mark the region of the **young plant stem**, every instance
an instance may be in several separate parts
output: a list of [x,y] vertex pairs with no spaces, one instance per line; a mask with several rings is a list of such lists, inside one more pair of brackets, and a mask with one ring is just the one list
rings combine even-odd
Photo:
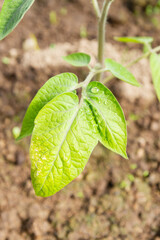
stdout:
[[89,83],[92,79],[97,73],[97,71],[93,69],[88,75],[83,83],[83,87],[82,85],[83,89],[86,88]]
[[[128,68],[132,66],[140,61],[145,58],[148,58],[152,53],[156,53],[160,51],[160,46],[157,47],[153,49],[149,49],[151,50],[149,51],[148,52],[144,54],[132,61],[128,64],[125,66]],[[111,80],[115,78],[115,76],[113,75],[111,75],[109,76],[102,81],[103,84],[105,84]]]
[[84,98],[85,94],[85,91],[89,83],[97,73],[97,71],[93,69],[89,72],[89,73],[85,80],[82,82],[78,84],[77,85],[77,86],[70,90],[68,92],[76,90],[80,88],[82,88],[82,92],[79,105],[79,110],[80,108],[83,103]]
[[[114,0],[105,0],[103,4],[102,10],[98,25],[98,58],[98,62],[103,69],[104,63],[104,59],[105,43],[105,39],[106,27],[106,23],[108,15],[108,14],[111,4]],[[97,81],[101,81],[102,77],[102,74],[104,73],[99,73],[98,75],[97,73],[96,79]]]
[[93,70],[95,69],[91,70],[84,81],[77,84],[77,86],[72,89],[71,88],[68,92],[76,90],[80,88],[81,88],[85,89],[94,76],[97,74],[97,73],[98,72]]
[[99,18],[100,18],[101,15],[99,5],[97,1],[98,0],[92,0],[93,8],[94,6],[95,13],[98,19]]

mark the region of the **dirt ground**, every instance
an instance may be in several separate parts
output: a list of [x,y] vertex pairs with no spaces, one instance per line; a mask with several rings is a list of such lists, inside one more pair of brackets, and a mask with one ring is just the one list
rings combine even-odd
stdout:
[[[160,113],[160,105],[157,100],[151,83],[151,78],[147,60],[142,61],[131,69],[137,78],[143,85],[140,90],[114,80],[107,85],[116,96],[124,110],[128,125],[128,145],[127,149],[129,160],[125,160],[119,156],[107,150],[100,144],[96,147],[83,173],[74,181],[54,196],[47,198],[36,197],[31,183],[30,174],[29,146],[30,138],[17,142],[13,138],[12,129],[16,126],[20,127],[25,112],[29,103],[37,91],[46,81],[49,77],[62,72],[70,71],[76,73],[81,81],[87,75],[87,69],[78,70],[69,66],[62,60],[62,56],[75,51],[86,51],[92,55],[94,64],[96,53],[96,40],[97,30],[95,17],[90,1],[80,0],[37,0],[16,30],[0,43],[1,56],[0,67],[0,240],[160,240]],[[124,1],[117,0],[113,5],[108,19],[107,34],[108,43],[106,47],[106,55],[111,56],[115,59],[124,62],[140,54],[140,45],[126,45],[117,43],[113,40],[114,36],[126,36],[149,35],[155,38],[154,44],[160,45],[160,29],[153,19],[160,20],[160,16],[154,16],[148,17],[144,14],[136,16],[134,12],[130,11]],[[56,12],[57,19],[51,24],[49,16],[52,10]],[[87,32],[86,38],[82,39],[85,28]],[[37,46],[35,37],[38,42]]]

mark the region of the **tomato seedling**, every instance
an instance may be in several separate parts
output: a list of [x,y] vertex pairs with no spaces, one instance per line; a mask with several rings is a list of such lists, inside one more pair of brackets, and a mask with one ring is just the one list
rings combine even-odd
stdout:
[[[105,0],[101,9],[97,0],[92,0],[92,2],[98,22],[98,44],[97,63],[92,69],[90,65],[91,57],[84,53],[73,53],[63,58],[70,64],[77,67],[88,67],[89,73],[85,80],[79,84],[76,74],[70,73],[63,73],[53,77],[46,82],[40,89],[30,104],[24,118],[21,131],[18,140],[30,135],[32,135],[30,148],[31,168],[31,176],[34,189],[38,196],[46,197],[54,194],[65,186],[78,176],[83,170],[95,146],[100,142],[107,148],[127,159],[126,147],[127,143],[127,131],[125,118],[121,107],[113,94],[104,84],[105,83],[115,77],[136,87],[140,86],[134,76],[129,72],[127,68],[144,58],[150,58],[150,62],[154,85],[159,101],[160,99],[160,55],[156,53],[160,51],[160,46],[152,49],[152,43],[153,39],[150,37],[115,37],[117,41],[143,44],[145,48],[145,52],[138,58],[134,60],[125,67],[111,59],[104,57],[104,53],[106,22],[109,10],[113,0]],[[9,34],[14,27],[15,27],[32,4],[34,0],[5,0],[0,15],[0,40]],[[103,78],[103,73],[107,71],[112,74],[106,79]],[[80,100],[75,90],[80,88],[82,89]]]

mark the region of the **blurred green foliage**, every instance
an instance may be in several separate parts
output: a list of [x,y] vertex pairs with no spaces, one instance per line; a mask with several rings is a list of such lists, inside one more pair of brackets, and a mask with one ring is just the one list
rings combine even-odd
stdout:
[[147,16],[151,16],[155,14],[160,14],[160,0],[158,0],[156,4],[152,5],[153,4],[148,4],[145,9],[145,12]]

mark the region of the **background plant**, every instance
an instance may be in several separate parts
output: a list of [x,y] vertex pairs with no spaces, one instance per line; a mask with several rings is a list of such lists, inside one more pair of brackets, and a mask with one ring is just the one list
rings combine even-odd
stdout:
[[[78,83],[77,77],[71,73],[64,73],[56,76],[48,80],[44,86],[39,90],[29,107],[24,118],[21,133],[18,139],[28,136],[32,134],[31,146],[30,151],[32,165],[31,174],[33,185],[37,195],[44,196],[49,196],[58,191],[81,173],[84,168],[93,149],[99,141],[107,148],[127,158],[126,150],[127,138],[126,124],[123,112],[119,104],[111,92],[101,83],[105,83],[115,76],[119,79],[135,86],[140,86],[132,74],[123,66],[113,60],[104,58],[105,30],[105,26],[110,6],[113,1],[104,1],[102,9],[99,8],[98,2],[93,0],[93,4],[98,21],[98,46],[97,63],[92,69],[90,65],[90,56],[84,53],[75,53],[63,58],[69,63],[78,67],[88,66],[89,73],[84,82]],[[160,80],[159,71],[159,55],[155,54],[160,50],[160,47],[152,49],[151,44],[153,39],[149,37],[122,37],[115,40],[126,42],[135,42],[145,45],[145,52],[142,56],[128,64],[128,67],[139,61],[143,58],[150,57],[151,66],[154,83],[158,98],[160,98],[159,92],[160,92],[159,84]],[[15,5],[11,5],[13,1],[5,1],[1,12],[0,19],[2,23],[0,35],[2,39],[13,29],[33,2],[28,3],[24,8],[24,1],[14,1]],[[103,78],[103,73],[107,71],[112,74],[106,79]],[[76,94],[76,90],[82,88],[81,99]],[[96,81],[91,81],[95,78]]]

